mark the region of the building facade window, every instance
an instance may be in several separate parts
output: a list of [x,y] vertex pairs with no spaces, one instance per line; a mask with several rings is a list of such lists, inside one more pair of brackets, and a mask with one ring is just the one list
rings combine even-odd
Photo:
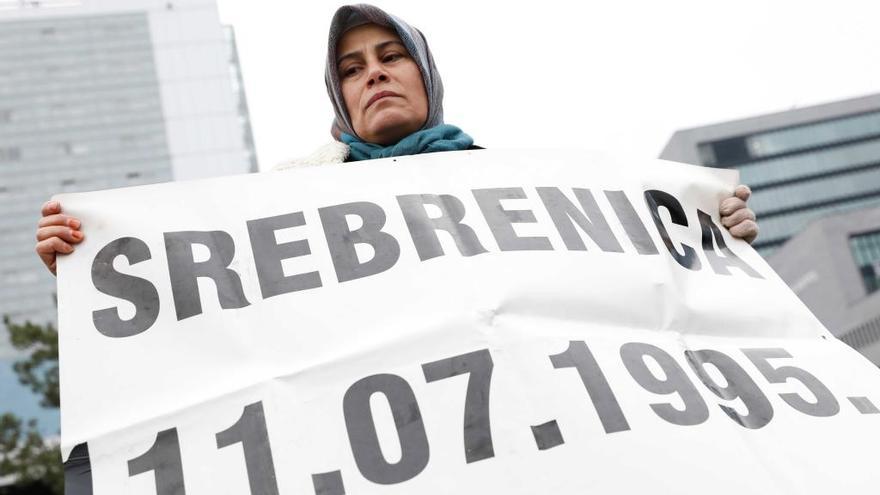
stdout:
[[4,148],[0,148],[0,162],[16,162],[21,160],[21,152],[20,148],[16,147],[8,147]]
[[864,233],[851,236],[849,240],[852,255],[861,275],[867,294],[871,294],[880,288],[880,231],[875,231]]
[[745,142],[750,155],[755,158],[818,147],[880,135],[880,112],[873,112],[859,115],[758,134],[748,137]]
[[844,143],[874,138],[880,135],[880,112],[873,112],[815,123],[784,128],[750,135],[734,137],[706,143],[699,143],[698,150],[703,164],[708,166],[723,167],[740,166],[756,160],[760,160],[778,155],[801,152],[813,149],[828,147]]

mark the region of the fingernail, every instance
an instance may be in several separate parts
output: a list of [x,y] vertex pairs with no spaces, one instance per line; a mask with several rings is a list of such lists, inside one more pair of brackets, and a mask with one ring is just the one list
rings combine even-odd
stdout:
[[83,235],[81,232],[75,230],[73,231],[72,232],[72,236],[76,239],[81,239]]
[[59,203],[56,201],[50,201],[48,205],[48,207],[54,209],[59,207]]
[[81,225],[80,221],[76,219],[69,219],[68,221],[68,225],[73,228],[75,229],[79,229]]

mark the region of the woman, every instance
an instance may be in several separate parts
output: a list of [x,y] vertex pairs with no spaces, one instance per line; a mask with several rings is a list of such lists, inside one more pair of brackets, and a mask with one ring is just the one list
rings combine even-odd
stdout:
[[[342,6],[335,14],[330,27],[325,80],[335,115],[331,133],[335,141],[320,148],[308,157],[276,166],[276,170],[306,165],[313,165],[454,150],[474,149],[472,138],[456,127],[443,123],[443,85],[425,38],[416,28],[372,5]],[[80,220],[64,214],[59,202],[51,201],[42,206],[42,217],[38,223],[36,251],[49,270],[55,274],[57,254],[69,254],[84,237]],[[754,213],[745,205],[751,193],[746,185],[735,188],[734,196],[721,201],[720,210],[723,224],[733,236],[752,242],[758,234]]]

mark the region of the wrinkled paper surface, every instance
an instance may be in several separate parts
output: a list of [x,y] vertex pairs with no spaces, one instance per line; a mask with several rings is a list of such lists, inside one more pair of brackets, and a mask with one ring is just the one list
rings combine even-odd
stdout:
[[[735,173],[654,160],[626,160],[582,152],[486,150],[444,153],[59,196],[66,212],[81,219],[86,240],[58,263],[63,456],[79,444],[88,444],[95,494],[211,493],[506,494],[564,493],[787,494],[828,493],[846,485],[848,493],[876,493],[878,477],[873,454],[880,434],[880,416],[870,409],[880,402],[880,373],[866,360],[830,335],[755,251],[720,228],[728,251],[755,273],[728,264],[728,275],[715,271],[703,246],[698,209],[719,226],[718,205],[736,185]],[[223,309],[215,280],[203,275],[173,289],[172,279],[187,280],[179,260],[169,269],[168,233],[223,232],[234,245],[234,256],[220,271],[238,278],[245,305]],[[607,223],[604,231],[596,214],[589,218],[605,248],[573,222],[566,241],[538,190],[550,195],[557,190],[582,212],[575,190],[587,190]],[[96,315],[117,315],[120,322],[135,320],[137,287],[154,286],[159,308],[148,328],[128,336],[109,336],[96,329]],[[299,248],[273,254],[282,270],[256,253],[247,222],[272,217],[294,220],[302,212],[300,225],[274,231],[274,243]],[[460,246],[450,232],[405,216],[399,196],[409,196],[410,217],[420,195],[449,195],[444,208],[422,202],[425,218],[449,217],[461,205]],[[663,191],[679,202],[686,221],[676,223],[668,206],[656,212],[679,259],[692,249],[691,267],[683,266],[667,248],[644,197],[647,190]],[[148,248],[149,257],[134,263],[120,255],[94,274],[98,253],[117,239],[132,237]],[[211,248],[197,243],[182,252],[191,265],[210,262]],[[610,200],[620,190],[639,220],[620,215]],[[382,212],[381,234],[370,231],[370,219],[345,211]],[[639,223],[650,238],[638,248],[633,239]],[[713,242],[710,251],[724,260],[724,252]],[[116,287],[111,295],[96,287]]]

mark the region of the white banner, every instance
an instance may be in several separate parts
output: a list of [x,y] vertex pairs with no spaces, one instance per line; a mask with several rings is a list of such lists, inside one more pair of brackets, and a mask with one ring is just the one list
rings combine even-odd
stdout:
[[63,454],[88,450],[94,494],[511,494],[564,493],[775,494],[876,493],[879,487],[874,453],[880,433],[880,373],[868,361],[832,337],[753,250],[720,227],[718,204],[735,186],[735,173],[660,161],[623,161],[583,152],[481,151],[433,154],[342,165],[58,196],[66,211],[82,220],[86,240],[58,264]]

